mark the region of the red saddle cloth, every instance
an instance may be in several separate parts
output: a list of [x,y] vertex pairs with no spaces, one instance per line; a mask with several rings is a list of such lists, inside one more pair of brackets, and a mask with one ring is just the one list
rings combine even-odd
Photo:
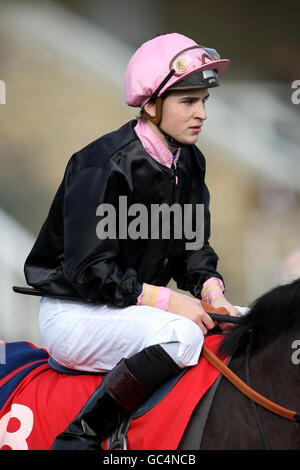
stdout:
[[[132,420],[130,428],[127,435],[127,446],[128,450],[176,450],[192,414],[199,401],[214,383],[220,374],[218,370],[213,366],[202,356],[201,356],[198,364],[190,369],[176,384],[165,397],[152,409],[142,416]],[[204,344],[213,352],[217,355],[218,347],[225,336],[219,335],[212,335],[205,338]],[[221,360],[226,363],[228,357]]]
[[[102,380],[102,375],[87,375],[73,376],[59,373],[51,369],[45,359],[45,351],[41,350],[42,362],[37,361],[36,367],[32,369],[14,385],[0,407],[0,450],[45,450],[50,449],[55,437],[65,429],[78,413],[84,404]],[[201,356],[199,363],[187,371],[183,376],[162,400],[153,408],[142,416],[133,419],[127,437],[128,450],[176,450],[193,411],[200,399],[216,380],[219,375],[218,371]],[[2,397],[10,382],[23,370],[25,366],[21,366],[4,377],[0,382],[0,399],[2,393]],[[217,352],[218,347],[223,338],[220,334],[205,337],[205,344],[212,352]]]

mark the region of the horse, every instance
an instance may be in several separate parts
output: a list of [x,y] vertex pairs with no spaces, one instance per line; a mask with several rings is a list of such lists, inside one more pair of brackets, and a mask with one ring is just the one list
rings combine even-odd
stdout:
[[[217,353],[231,356],[230,369],[244,381],[251,372],[251,387],[270,400],[290,409],[300,410],[300,278],[286,284],[275,287],[259,298],[250,306],[250,310],[235,327],[228,331]],[[300,450],[300,427],[298,414],[298,422],[292,422],[260,407],[256,411],[251,402],[227,380],[223,378],[216,391],[202,439],[197,448],[204,450]],[[181,448],[189,446],[189,438],[194,435],[199,417],[196,410],[189,424]],[[245,358],[250,352],[248,372]],[[251,350],[248,349],[252,340]]]
[[[267,449],[294,450],[300,449],[300,425],[298,421],[290,420],[260,406],[255,408],[250,400],[233,385],[208,360],[204,353],[210,350],[217,356],[220,363],[227,366],[243,380],[251,375],[251,387],[269,399],[291,410],[300,410],[300,365],[300,279],[288,284],[276,287],[263,295],[250,306],[249,313],[240,319],[238,324],[224,334],[218,329],[209,333],[205,339],[203,352],[197,365],[187,369],[164,385],[133,414],[121,434],[129,450],[253,450]],[[67,427],[102,380],[102,376],[98,374],[71,375],[53,370],[50,366],[48,352],[28,342],[6,343],[6,364],[0,364],[0,449],[33,450],[49,450],[55,437]],[[109,439],[99,445],[99,449],[110,449]]]

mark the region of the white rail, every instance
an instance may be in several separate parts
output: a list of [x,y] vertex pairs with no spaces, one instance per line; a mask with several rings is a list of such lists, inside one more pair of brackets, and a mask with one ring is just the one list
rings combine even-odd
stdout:
[[22,339],[31,341],[39,345],[41,344],[38,321],[39,303],[39,298],[25,295],[17,294],[12,291],[12,285],[25,285],[23,270],[24,262],[30,251],[33,245],[34,241],[33,237],[18,223],[2,210],[0,209],[0,299],[0,339],[7,341],[13,341]]
[[[225,81],[220,88],[212,91],[212,100],[208,103],[209,118],[205,127],[205,137],[229,151],[232,156],[232,161],[228,162],[229,165],[236,165],[247,172],[251,170],[280,185],[296,191],[300,191],[300,105],[293,105],[291,101],[292,90],[290,84],[282,85],[270,82],[230,82],[229,84]],[[218,155],[222,158],[222,152]],[[279,97],[285,95],[284,99]]]

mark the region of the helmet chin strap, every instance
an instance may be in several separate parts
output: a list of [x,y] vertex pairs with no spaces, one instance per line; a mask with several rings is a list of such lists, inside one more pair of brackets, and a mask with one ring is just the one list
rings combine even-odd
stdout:
[[186,145],[182,143],[177,140],[169,134],[164,131],[161,127],[160,124],[162,119],[162,115],[163,97],[157,97],[155,101],[156,105],[156,116],[152,121],[157,127],[164,136],[166,139],[168,144],[173,147],[176,148],[180,148]]
[[156,97],[155,100],[156,113],[155,116],[151,116],[145,111],[146,114],[148,119],[156,126],[165,137],[169,145],[175,148],[180,148],[186,145],[178,141],[173,137],[164,131],[160,126],[162,115],[163,97]]
[[167,134],[158,124],[157,126],[158,128],[162,133],[165,137],[169,145],[173,146],[171,147],[179,148],[183,147],[185,144],[182,143],[177,140],[169,134]]

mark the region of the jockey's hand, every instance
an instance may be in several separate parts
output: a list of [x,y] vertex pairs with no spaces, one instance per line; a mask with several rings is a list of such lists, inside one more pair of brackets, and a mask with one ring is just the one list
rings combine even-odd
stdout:
[[[234,306],[228,302],[224,295],[217,295],[212,297],[209,304],[215,308],[219,308],[221,307],[225,308],[230,316],[236,316],[241,317],[242,313]],[[236,325],[232,323],[227,323],[219,322],[218,324],[219,328],[223,331],[226,331]]]
[[210,318],[203,308],[199,300],[187,295],[182,294],[174,291],[171,291],[170,297],[168,305],[167,311],[182,316],[191,320],[195,322],[201,329],[204,335],[208,332],[207,331],[215,327],[216,323]]

